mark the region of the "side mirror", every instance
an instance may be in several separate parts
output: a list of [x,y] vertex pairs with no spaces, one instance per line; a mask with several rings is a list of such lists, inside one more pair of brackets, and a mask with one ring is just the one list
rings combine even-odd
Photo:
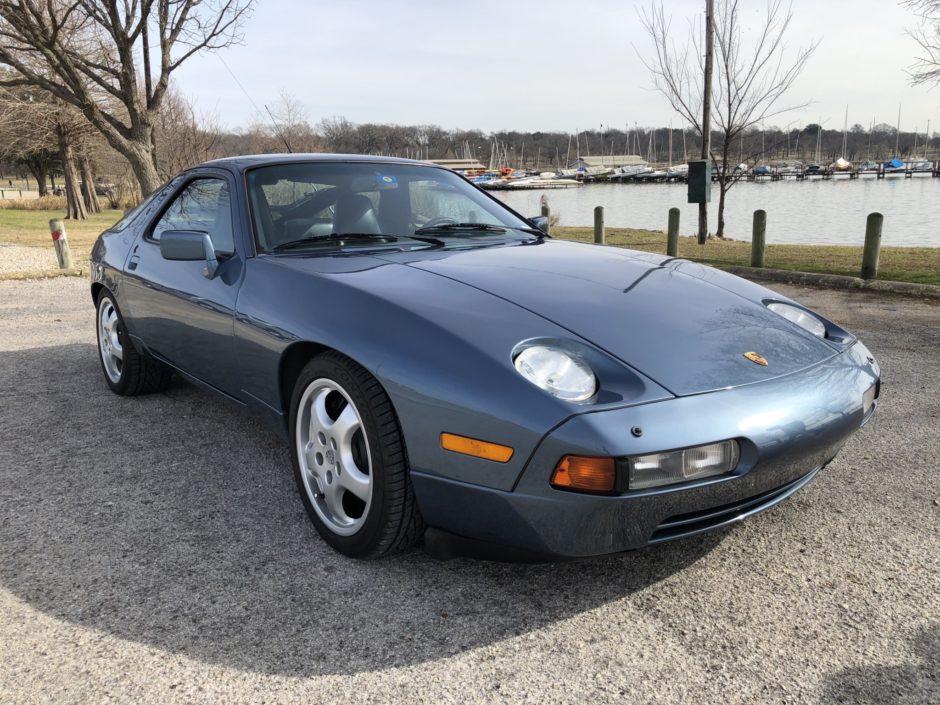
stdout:
[[547,234],[549,230],[549,217],[542,215],[529,218],[529,222],[533,225],[532,226],[546,233]]
[[161,256],[165,259],[175,261],[199,261],[204,260],[206,265],[202,272],[209,279],[214,278],[219,266],[217,256],[209,234],[203,231],[175,230],[166,230],[160,236],[160,246]]

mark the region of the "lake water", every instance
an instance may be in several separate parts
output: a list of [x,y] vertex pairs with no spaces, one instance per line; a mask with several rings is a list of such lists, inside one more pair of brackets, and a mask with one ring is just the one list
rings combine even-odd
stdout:
[[[940,246],[940,178],[917,176],[912,178],[890,177],[880,180],[873,177],[796,180],[769,182],[738,182],[728,193],[725,216],[727,237],[750,240],[753,210],[764,209],[767,213],[767,244],[784,243],[862,245],[864,238],[866,216],[873,211],[884,214],[882,244],[886,246]],[[495,191],[494,195],[525,216],[539,214],[539,196],[544,193],[562,226],[592,226],[594,206],[604,205],[606,226],[666,230],[668,208],[680,207],[680,235],[692,235],[697,229],[697,205],[686,203],[686,185],[681,183],[642,184],[610,183],[545,190]],[[712,201],[709,205],[710,231],[715,232],[717,221],[717,185],[713,185]]]

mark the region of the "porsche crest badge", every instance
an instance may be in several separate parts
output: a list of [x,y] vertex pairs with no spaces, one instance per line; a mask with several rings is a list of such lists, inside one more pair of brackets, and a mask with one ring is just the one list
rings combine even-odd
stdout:
[[758,365],[764,366],[768,366],[768,362],[766,358],[755,352],[744,352],[744,357]]

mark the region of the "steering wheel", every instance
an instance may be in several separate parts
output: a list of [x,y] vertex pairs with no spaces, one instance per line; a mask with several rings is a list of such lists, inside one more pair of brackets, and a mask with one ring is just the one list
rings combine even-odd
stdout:
[[449,224],[455,224],[459,221],[453,218],[445,216],[440,216],[431,219],[425,223],[420,227],[425,228],[430,228],[442,225]]

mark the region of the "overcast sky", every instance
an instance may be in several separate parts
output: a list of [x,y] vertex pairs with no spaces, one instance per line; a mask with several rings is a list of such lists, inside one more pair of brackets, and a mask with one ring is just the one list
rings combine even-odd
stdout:
[[[223,59],[259,107],[276,104],[283,89],[301,101],[310,122],[341,114],[352,121],[439,125],[446,128],[461,128],[574,131],[607,126],[680,124],[663,97],[651,89],[651,78],[636,54],[650,51],[633,2],[620,0],[257,0],[255,12],[245,25],[243,45],[192,59],[177,72],[177,84],[203,114],[211,114],[223,125],[234,128],[259,120],[259,115],[222,63]],[[917,49],[905,32],[916,20],[893,0],[793,0],[794,20],[788,37],[792,48],[820,38],[822,43],[786,101],[790,104],[812,103],[808,108],[775,121],[781,126],[822,121],[827,128],[841,128],[847,105],[851,123],[896,122],[900,102],[902,129],[940,130],[940,88],[910,87],[905,73]],[[703,0],[664,0],[677,33],[687,33],[686,19],[702,11]],[[745,0],[745,22],[753,26],[763,14],[763,0]]]

